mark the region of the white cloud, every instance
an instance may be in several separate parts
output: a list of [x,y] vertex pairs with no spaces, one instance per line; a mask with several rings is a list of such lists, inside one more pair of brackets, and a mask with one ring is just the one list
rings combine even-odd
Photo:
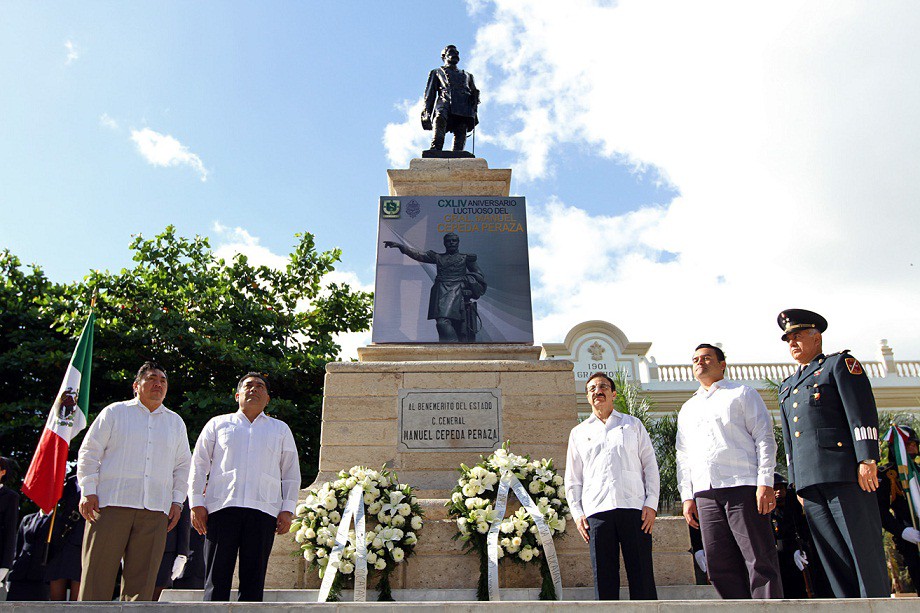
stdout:
[[920,148],[920,90],[915,85],[920,77],[920,7],[910,2],[783,2],[760,5],[732,2],[689,3],[678,0],[625,0],[615,3],[497,0],[476,38],[469,65],[490,105],[487,122],[493,141],[519,153],[514,176],[525,181],[550,174],[557,145],[575,143],[612,162],[638,168],[655,167],[681,194],[661,210],[642,208],[625,215],[591,214],[565,194],[542,203],[532,201],[530,217],[537,341],[559,341],[573,324],[593,318],[610,320],[635,340],[653,341],[658,362],[686,361],[694,343],[719,340],[737,360],[789,360],[774,320],[779,310],[792,307],[811,308],[829,317],[826,349],[849,348],[871,360],[880,338],[888,338],[900,358],[920,356],[920,329],[915,324],[920,295],[920,249],[915,235],[920,223]]
[[199,156],[191,152],[175,138],[170,135],[161,134],[149,128],[144,128],[140,130],[131,129],[131,139],[135,143],[140,154],[152,165],[162,167],[170,167],[184,165],[189,166],[198,173],[202,182],[207,180],[208,172]]
[[99,121],[100,125],[101,125],[112,130],[119,130],[119,125],[117,121],[106,113],[104,113],[100,116]]
[[74,62],[79,59],[80,55],[78,50],[75,44],[72,40],[67,40],[64,44],[66,51],[66,55],[65,64],[70,65]]
[[[244,254],[252,266],[265,266],[278,270],[285,269],[289,260],[288,255],[278,255],[260,244],[260,239],[241,227],[231,228],[215,221],[211,228],[217,239],[213,253],[229,263],[237,254]],[[370,344],[371,338],[369,332],[352,332],[335,335],[334,340],[341,348],[339,359],[346,361],[357,357],[357,348]],[[372,285],[362,283],[356,274],[349,271],[336,270],[325,275],[322,279],[323,288],[332,283],[348,284],[353,291],[373,291]],[[305,310],[309,308],[310,302],[304,299],[297,306],[298,310]]]
[[422,151],[430,147],[431,133],[423,130],[420,118],[424,105],[423,97],[413,102],[407,99],[397,106],[400,112],[405,115],[405,120],[399,123],[389,123],[384,130],[383,142],[386,150],[389,163],[396,168],[407,168],[410,160],[414,158],[420,157]]

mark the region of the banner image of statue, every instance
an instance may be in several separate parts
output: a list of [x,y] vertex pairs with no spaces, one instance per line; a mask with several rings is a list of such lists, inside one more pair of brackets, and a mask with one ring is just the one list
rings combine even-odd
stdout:
[[373,333],[374,343],[533,343],[524,197],[382,197],[381,201]]

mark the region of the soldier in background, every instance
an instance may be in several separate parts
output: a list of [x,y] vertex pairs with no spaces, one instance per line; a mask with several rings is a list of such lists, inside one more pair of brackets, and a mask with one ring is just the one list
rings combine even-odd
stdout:
[[[907,568],[915,590],[920,596],[920,553],[917,548],[920,541],[920,533],[914,525],[909,504],[898,475],[898,467],[892,463],[879,468],[879,486],[876,492],[883,528],[891,534],[896,548],[902,557]],[[907,426],[898,426],[908,434],[906,449],[912,461],[916,458],[920,449],[920,439],[914,430]]]
[[47,565],[45,569],[45,579],[49,582],[50,600],[54,601],[77,600],[82,574],[82,545],[85,528],[85,520],[79,512],[80,491],[76,476],[74,473],[65,482],[62,498],[58,507],[54,525]]
[[7,601],[45,601],[49,599],[48,586],[45,577],[44,556],[48,531],[52,516],[37,512],[25,516],[19,526],[16,548],[16,554],[8,575],[9,585]]
[[832,598],[833,594],[820,563],[812,564],[812,560],[818,560],[814,550],[803,509],[797,498],[795,491],[781,474],[776,473],[774,487],[776,498],[776,506],[772,514],[772,519],[785,597],[793,599],[816,598]]
[[6,485],[12,478],[17,469],[15,461],[10,458],[0,457],[0,596],[3,591],[3,584],[10,569],[14,558],[19,520],[19,494],[11,488]]

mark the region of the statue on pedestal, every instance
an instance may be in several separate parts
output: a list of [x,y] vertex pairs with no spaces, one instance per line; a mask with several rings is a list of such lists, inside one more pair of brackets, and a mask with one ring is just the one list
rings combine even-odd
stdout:
[[[455,45],[447,45],[441,53],[444,65],[430,72],[424,95],[425,107],[422,112],[421,120],[424,130],[434,130],[431,148],[423,153],[423,157],[474,157],[471,153],[464,151],[467,133],[472,132],[478,123],[477,109],[479,102],[479,91],[475,86],[473,75],[457,68],[459,61],[459,53]],[[442,152],[447,131],[454,134],[452,153]]]
[[384,241],[384,248],[397,248],[405,255],[419,262],[436,264],[437,272],[431,291],[427,319],[435,319],[440,342],[445,343],[451,342],[472,343],[476,341],[476,335],[481,327],[476,300],[486,291],[487,285],[475,254],[464,254],[459,252],[460,237],[452,232],[444,235],[443,241],[446,250],[443,254],[431,250],[422,252],[394,241]]

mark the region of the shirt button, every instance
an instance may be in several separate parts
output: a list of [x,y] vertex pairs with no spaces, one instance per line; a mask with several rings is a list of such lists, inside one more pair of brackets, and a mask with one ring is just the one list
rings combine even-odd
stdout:
[[800,434],[802,434],[798,431],[795,432],[795,436],[796,438],[800,437]]

